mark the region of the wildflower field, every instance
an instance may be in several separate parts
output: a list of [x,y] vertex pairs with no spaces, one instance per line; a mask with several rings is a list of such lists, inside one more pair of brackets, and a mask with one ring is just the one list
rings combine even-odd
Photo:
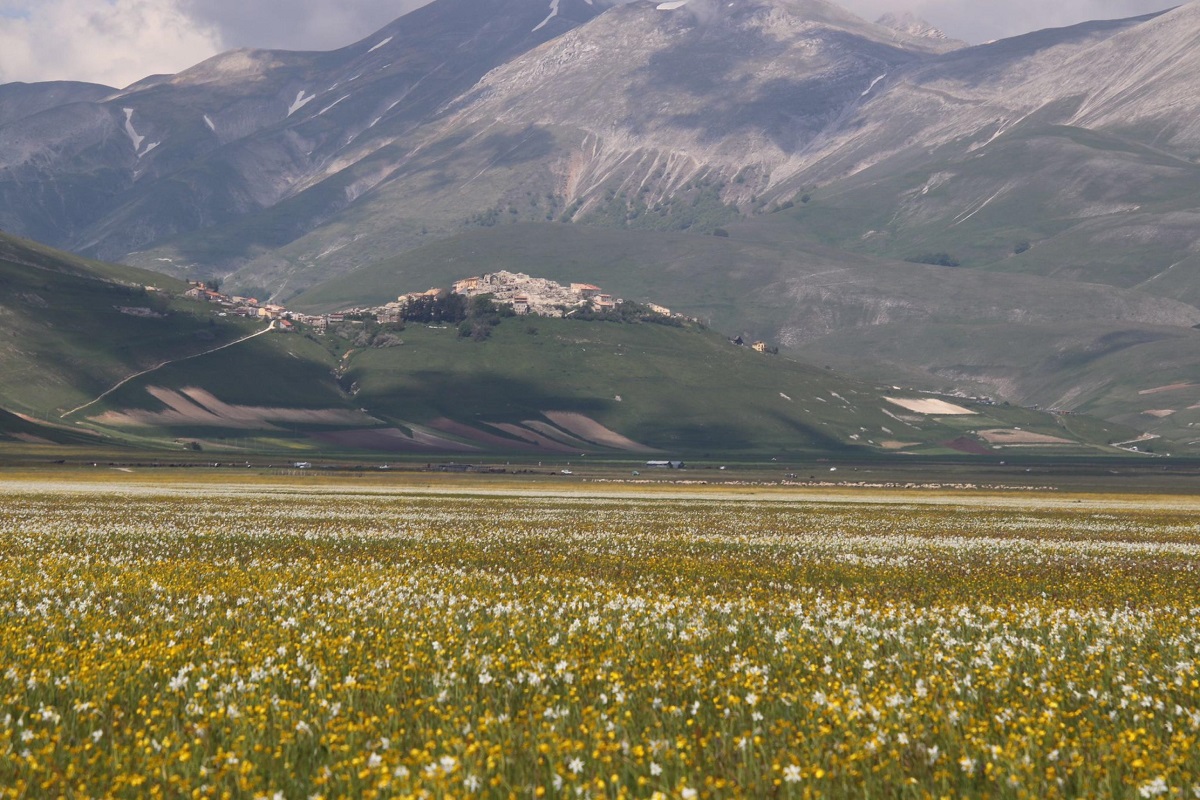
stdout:
[[64,484],[11,481],[0,485],[0,797],[764,797],[1200,797],[1200,514],[1142,501],[1042,504],[1036,495],[994,505],[956,497],[885,504],[815,498],[437,496],[339,486]]

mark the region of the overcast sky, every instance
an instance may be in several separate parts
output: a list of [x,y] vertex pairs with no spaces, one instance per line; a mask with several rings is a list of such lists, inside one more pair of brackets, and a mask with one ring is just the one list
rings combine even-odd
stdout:
[[[180,71],[226,48],[247,47],[329,50],[363,38],[424,0],[0,0],[0,82],[65,79],[88,81],[121,87],[150,74]],[[977,43],[1045,27],[1062,26],[1089,19],[1133,16],[1180,4],[1161,0],[841,0],[840,4],[871,20],[886,12],[911,11],[945,30],[950,36]]]

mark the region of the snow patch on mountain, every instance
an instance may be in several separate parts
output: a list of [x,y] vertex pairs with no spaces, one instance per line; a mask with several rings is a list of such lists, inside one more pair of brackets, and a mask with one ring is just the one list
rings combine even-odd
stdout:
[[296,99],[289,108],[287,114],[289,117],[316,98],[316,94],[305,97],[306,93],[305,90],[300,90],[297,94]]
[[377,44],[368,50],[368,54],[374,52],[379,49],[383,47],[392,41],[394,37],[390,36],[381,41]]
[[343,96],[331,104],[325,107],[318,112],[317,116],[323,115],[327,112],[332,109],[340,103],[351,96],[348,94]]
[[558,15],[559,12],[560,0],[551,0],[550,7],[550,14],[531,30],[531,32],[536,32],[546,25],[551,19]]
[[873,79],[867,88],[867,89],[862,92],[860,96],[865,98],[879,82],[885,78],[886,78],[888,73],[885,73]]
[[122,108],[125,115],[125,121],[124,128],[132,143],[136,154],[140,149],[142,141],[146,138],[138,134],[132,123],[132,117],[135,109],[130,108]]
[[656,10],[667,11],[675,10],[687,5],[688,0],[671,0],[668,2],[663,2],[656,6]]
[[206,125],[211,131],[216,132],[216,128],[214,123],[208,115],[204,115],[203,119]]

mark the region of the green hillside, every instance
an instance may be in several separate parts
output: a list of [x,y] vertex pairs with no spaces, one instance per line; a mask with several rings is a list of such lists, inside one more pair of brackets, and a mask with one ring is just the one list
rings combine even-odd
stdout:
[[263,326],[254,323],[236,323],[215,317],[205,305],[177,299],[185,285],[157,273],[78,259],[26,241],[0,235],[0,395],[2,407],[37,418],[58,421],[64,413],[102,393],[123,378],[161,362],[198,353],[233,340]]
[[[350,326],[347,336],[274,335],[153,373],[126,385],[89,413],[92,422],[115,430],[199,441],[209,446],[416,453],[459,452],[662,454],[773,453],[951,453],[991,451],[992,447],[978,432],[1001,429],[1053,437],[1036,443],[1039,453],[1116,453],[1103,444],[1137,436],[1131,428],[1001,406],[966,403],[960,415],[914,413],[886,399],[889,395],[909,403],[929,398],[848,379],[833,372],[731,344],[725,337],[699,327],[513,317],[504,319],[484,342],[462,337],[455,326],[410,325],[398,333],[369,326]],[[337,365],[341,388],[331,384],[329,369]]]
[[799,211],[793,209],[729,228],[729,237],[634,231],[561,224],[509,225],[469,232],[361,269],[302,294],[292,302],[299,306],[325,310],[387,301],[402,293],[485,271],[504,269],[566,281],[590,281],[628,299],[655,301],[708,322],[715,330],[768,340],[795,358],[873,381],[984,395],[1002,401],[1095,414],[1152,431],[1180,443],[1193,441],[1190,412],[1158,417],[1160,398],[1142,391],[1195,379],[1193,365],[1200,309],[1140,291],[1069,280],[962,267],[955,268],[893,260],[813,242],[801,223],[827,213],[818,207]]
[[[541,319],[506,321],[486,343],[454,339],[454,330],[406,330],[404,347],[365,351],[353,357],[347,375],[360,386],[356,399],[377,414],[425,421],[442,416],[465,422],[521,422],[544,419],[547,411],[576,411],[640,443],[662,451],[764,452],[874,450],[944,451],[944,443],[979,428],[1023,426],[1063,437],[1065,428],[1055,417],[1011,408],[970,405],[975,414],[958,417],[908,415],[884,399],[885,390],[816,367],[738,347],[712,332],[658,326]],[[1122,437],[1127,429],[1114,425],[1104,437]]]
[[[1115,452],[1103,445],[1137,436],[1133,428],[997,405],[969,404],[921,410],[932,398],[849,379],[831,370],[733,345],[726,337],[695,323],[626,323],[523,317],[502,318],[484,341],[461,336],[457,327],[409,324],[403,331],[350,321],[323,335],[302,327],[293,333],[264,329],[263,323],[220,316],[220,307],[179,299],[184,285],[139,270],[87,262],[7,238],[0,270],[3,292],[0,386],[0,435],[27,443],[69,443],[79,435],[145,447],[194,447],[278,452],[521,453],[701,454],[706,453],[981,453],[1012,445],[1047,453]],[[617,288],[647,272],[637,236],[627,251],[590,243],[610,259],[602,281]],[[707,252],[714,267],[746,245],[694,236],[696,261],[676,263],[682,276]],[[557,276],[582,280],[596,276],[571,234],[542,239],[576,256]],[[694,280],[692,302],[714,309],[751,301],[718,292],[717,283]],[[647,237],[663,258],[680,242]],[[648,285],[644,299],[659,299],[670,283]],[[536,231],[577,232],[572,226],[534,226]],[[444,270],[464,265],[449,256]],[[748,291],[756,276],[744,275]]]

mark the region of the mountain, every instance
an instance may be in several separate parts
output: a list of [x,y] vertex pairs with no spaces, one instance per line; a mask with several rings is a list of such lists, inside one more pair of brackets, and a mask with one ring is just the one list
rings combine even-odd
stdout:
[[[1186,88],[1194,69],[1197,4],[1156,16],[1043,31],[978,47],[961,47],[914,18],[890,15],[873,25],[821,0],[637,2],[606,8],[578,0],[437,0],[347,48],[327,53],[232,51],[174,76],[154,76],[118,92],[74,83],[7,88],[0,95],[0,228],[80,252],[180,274],[227,276],[231,286],[283,298],[350,269],[474,225],[543,220],[710,231],[741,217],[812,194],[839,209],[864,210],[849,231],[801,220],[822,242],[905,259],[936,231],[971,261],[994,264],[1024,241],[1038,246],[1009,267],[1072,276],[1059,253],[1117,236],[1100,218],[1121,214],[1131,227],[1181,242],[1191,234],[1186,200],[1195,183],[1196,99]],[[1177,245],[1127,275],[1124,261],[1092,268],[1088,279],[1130,286],[1181,260]]]
[[[177,75],[152,77],[119,91],[53,84],[24,88],[38,98],[9,103],[0,92],[0,228],[102,258],[119,258],[176,234],[222,226],[310,192],[293,206],[306,212],[244,234],[238,243],[243,251],[281,246],[343,208],[384,178],[403,156],[405,136],[496,65],[592,16],[600,10],[584,0],[559,0],[551,14],[545,5],[527,0],[443,0],[409,14],[365,40],[328,54],[245,50],[222,54]],[[397,153],[391,160],[376,154],[391,149]]]
[[[650,145],[617,186],[651,176],[655,197],[676,197],[679,206],[702,194],[723,218],[747,201],[767,170],[789,158],[835,120],[880,74],[944,48],[942,44],[868,23],[819,0],[684,5],[636,3],[605,9],[582,0],[437,0],[351,46],[327,54],[236,50],[175,75],[152,77],[102,98],[83,98],[6,120],[0,128],[0,228],[90,255],[193,275],[236,272],[232,282],[284,296],[334,273],[462,225],[465,220],[512,214],[531,219],[577,212],[593,214],[603,193],[605,163],[623,161]],[[605,150],[576,176],[571,154],[592,136]],[[710,188],[740,175],[743,188],[734,194]],[[591,95],[591,102],[572,110],[578,97]],[[696,159],[679,151],[698,146]]]

